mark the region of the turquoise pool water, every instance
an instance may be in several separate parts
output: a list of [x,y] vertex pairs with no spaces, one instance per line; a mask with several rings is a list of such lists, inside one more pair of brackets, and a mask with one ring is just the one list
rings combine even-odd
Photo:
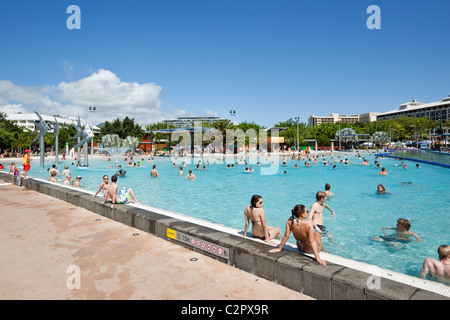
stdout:
[[[285,167],[280,159],[279,171],[274,175],[261,175],[261,168],[266,168],[270,165],[257,166],[253,164],[254,173],[245,173],[245,166],[241,164],[229,170],[226,164],[211,163],[206,170],[196,170],[196,161],[184,168],[185,176],[178,177],[178,168],[173,168],[171,159],[158,157],[148,162],[145,157],[140,167],[128,167],[125,161],[118,161],[128,173],[117,181],[119,185],[133,188],[140,203],[162,208],[240,230],[244,228],[244,209],[253,194],[262,195],[268,224],[284,229],[292,208],[297,204],[304,204],[309,208],[315,200],[315,192],[324,189],[325,183],[329,183],[334,194],[326,203],[337,213],[333,218],[328,210],[324,208],[324,223],[336,243],[331,243],[327,237],[323,237],[325,252],[417,277],[424,259],[429,256],[437,258],[437,248],[442,244],[450,244],[448,210],[450,203],[450,189],[448,183],[450,169],[421,163],[419,168],[415,167],[416,162],[404,160],[409,169],[400,166],[400,161],[390,158],[378,159],[382,167],[386,167],[387,176],[377,175],[380,169],[375,167],[375,154],[363,154],[361,159],[352,154],[340,155],[353,162],[346,165],[335,159],[336,169],[322,165],[322,157],[310,167],[305,167],[303,161],[288,159]],[[108,169],[109,162],[104,159],[90,160],[90,168],[78,168],[72,164],[73,160],[67,160],[60,163],[58,167],[61,174],[65,164],[72,170],[72,177],[82,175],[81,187],[96,192],[104,174],[111,177],[118,169]],[[419,242],[414,241],[396,246],[370,239],[382,234],[381,227],[395,227],[398,218],[406,218],[412,223],[411,229],[425,241]],[[32,162],[30,176],[48,179],[47,170],[39,168],[39,158]],[[192,169],[197,178],[194,182],[185,179],[188,169]],[[381,183],[389,194],[376,195],[376,186]],[[149,172],[155,163],[160,176],[152,179]],[[360,165],[364,158],[369,160],[370,166]],[[324,159],[330,162],[330,155],[326,154]],[[46,164],[49,168],[52,163],[49,159]],[[295,244],[291,235],[290,243]],[[296,163],[300,168],[294,169]]]

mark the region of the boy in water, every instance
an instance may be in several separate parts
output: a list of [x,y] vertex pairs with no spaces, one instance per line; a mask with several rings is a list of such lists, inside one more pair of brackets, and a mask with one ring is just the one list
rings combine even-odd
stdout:
[[327,196],[328,197],[332,195],[333,195],[335,194],[330,191],[331,187],[329,183],[326,183],[325,186],[325,192]]
[[[416,238],[416,241],[423,241],[416,233],[409,231],[411,224],[409,220],[401,218],[398,218],[396,228],[382,228],[382,232],[383,230],[385,237],[389,237],[386,233],[385,230],[395,230],[397,234],[393,235],[392,236],[391,234],[390,239],[395,240],[399,240],[410,241],[410,237],[412,236]],[[386,238],[386,240],[389,240],[389,238]]]
[[[384,234],[383,236],[378,236],[371,239],[382,242],[386,241],[391,243],[397,246],[401,246],[400,242],[407,242],[411,241],[411,236],[417,239],[414,241],[423,241],[416,233],[409,231],[411,224],[409,220],[402,218],[398,218],[396,228],[381,228]],[[396,231],[393,235],[388,235],[385,230],[394,230]]]
[[333,216],[335,216],[335,214],[333,210],[327,205],[325,203],[326,197],[327,199],[327,195],[324,191],[320,191],[316,193],[316,199],[317,201],[311,205],[310,212],[307,219],[313,220],[312,221],[317,231],[321,233],[326,233],[325,228],[323,225],[323,207],[325,207],[329,210],[330,210]]

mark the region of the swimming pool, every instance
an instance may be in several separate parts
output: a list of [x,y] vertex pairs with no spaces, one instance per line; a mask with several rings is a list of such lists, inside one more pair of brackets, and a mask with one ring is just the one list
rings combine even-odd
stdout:
[[[335,153],[336,171],[329,164],[323,167],[322,158],[310,167],[305,167],[303,161],[287,159],[286,167],[280,162],[278,173],[274,175],[260,175],[261,169],[268,166],[259,167],[253,164],[254,173],[245,173],[245,166],[241,164],[229,170],[226,164],[211,163],[206,170],[196,170],[196,162],[188,163],[183,177],[178,177],[178,168],[174,168],[169,158],[156,158],[148,162],[145,157],[140,167],[128,167],[125,161],[119,161],[128,174],[118,180],[119,186],[133,187],[140,203],[169,210],[240,230],[244,228],[243,210],[254,193],[262,196],[268,224],[283,229],[292,209],[296,204],[304,204],[309,208],[315,200],[315,192],[324,189],[324,183],[331,183],[331,191],[335,193],[326,203],[337,213],[335,218],[324,208],[324,224],[332,235],[336,244],[323,237],[325,252],[417,277],[425,258],[429,256],[437,258],[437,249],[440,245],[449,243],[449,221],[447,213],[450,202],[448,179],[449,169],[425,164],[415,168],[415,162],[404,160],[410,169],[404,170],[399,161],[392,158],[377,159],[387,170],[388,176],[377,175],[381,168],[375,168],[375,154],[363,154],[361,159],[352,154],[341,155],[341,159],[347,158],[354,163],[340,163]],[[72,164],[73,160],[67,160],[57,165],[61,174],[65,164],[72,170],[72,177],[82,175],[81,187],[96,192],[104,174],[113,175],[118,169],[108,167],[111,163],[103,159],[90,159],[90,168],[78,168]],[[411,242],[394,246],[371,240],[371,238],[382,234],[381,227],[395,227],[397,219],[402,217],[411,221],[411,230],[419,235],[425,242]],[[39,160],[34,160],[30,175],[48,180],[47,169],[39,169]],[[192,169],[197,178],[194,182],[185,179],[188,169]],[[376,186],[381,183],[389,194],[381,195],[376,194]],[[160,176],[156,178],[150,178],[150,170],[155,163]],[[369,160],[370,166],[360,166],[363,157]],[[52,160],[46,160],[46,166],[51,166]],[[324,159],[330,161],[330,155],[326,154]],[[288,243],[294,244],[292,235]],[[298,163],[299,169],[292,168]]]

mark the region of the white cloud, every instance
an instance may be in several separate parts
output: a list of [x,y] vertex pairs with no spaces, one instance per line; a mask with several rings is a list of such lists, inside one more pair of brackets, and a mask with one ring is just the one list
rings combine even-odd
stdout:
[[0,106],[0,112],[8,114],[8,115],[18,113],[23,113],[27,112],[25,108],[20,104],[7,104],[3,106]]
[[205,116],[210,117],[217,117],[218,115],[217,113],[210,110],[204,110],[204,112]]
[[[21,112],[23,113],[37,111],[41,113],[50,115],[59,114],[64,117],[77,116],[90,120],[92,115],[95,123],[113,120],[117,118],[123,119],[126,115],[142,125],[153,122],[160,121],[172,116],[162,110],[159,97],[162,87],[152,83],[122,82],[118,76],[109,70],[101,69],[91,75],[76,81],[61,82],[58,86],[30,87],[21,87],[9,81],[0,81],[0,111],[10,113]],[[91,115],[88,109],[92,106],[96,106],[96,113]]]

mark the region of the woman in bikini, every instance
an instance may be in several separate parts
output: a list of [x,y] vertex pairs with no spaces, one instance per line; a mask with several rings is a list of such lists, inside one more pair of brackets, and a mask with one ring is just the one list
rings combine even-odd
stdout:
[[250,221],[252,222],[252,233],[253,237],[258,238],[264,240],[270,244],[274,245],[277,244],[270,240],[280,236],[281,236],[281,231],[279,228],[272,226],[267,226],[266,223],[264,209],[262,209],[262,197],[258,195],[253,195],[251,199],[251,206],[246,206],[244,213],[245,217],[245,222],[244,237],[246,237]]
[[307,208],[303,205],[299,204],[292,209],[292,216],[288,220],[286,224],[286,231],[278,248],[270,250],[271,253],[280,252],[290,237],[291,230],[297,242],[297,246],[299,250],[308,253],[313,253],[318,263],[325,266],[326,262],[320,258],[319,253],[322,248],[322,243],[320,233],[314,233],[314,226],[311,220],[305,220],[308,214]]
[[107,193],[108,183],[108,176],[106,175],[103,176],[103,181],[100,185],[98,190],[97,191],[92,197],[96,197],[99,192],[103,190],[104,194]]

